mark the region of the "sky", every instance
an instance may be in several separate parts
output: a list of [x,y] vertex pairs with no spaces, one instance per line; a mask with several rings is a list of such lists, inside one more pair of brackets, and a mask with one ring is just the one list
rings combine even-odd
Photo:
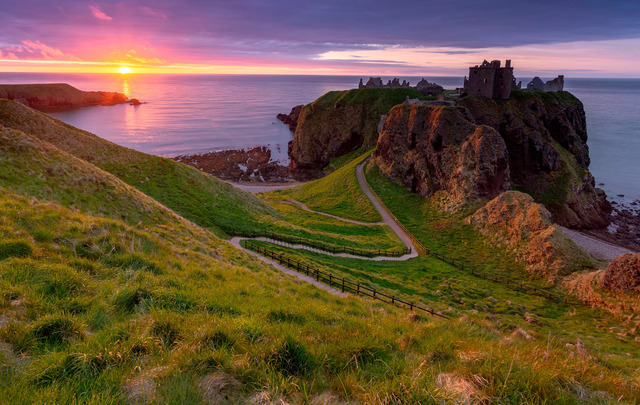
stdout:
[[64,0],[0,0],[0,72],[116,72],[122,66],[128,66],[135,73],[205,73],[369,75],[388,76],[462,75],[485,59],[511,59],[518,75],[550,77],[559,74],[576,77],[640,77],[640,0],[491,0],[399,0],[393,1],[365,0],[198,0],[186,1],[168,0],[100,1]]

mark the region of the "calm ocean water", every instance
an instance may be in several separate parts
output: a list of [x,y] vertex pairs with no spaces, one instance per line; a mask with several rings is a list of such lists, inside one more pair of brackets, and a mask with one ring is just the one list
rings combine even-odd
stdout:
[[[57,118],[119,144],[145,152],[165,156],[267,145],[274,151],[274,159],[286,161],[287,144],[292,138],[290,131],[274,117],[279,113],[288,113],[291,107],[310,102],[328,91],[349,89],[357,85],[359,77],[343,76],[248,76],[204,75],[134,75],[0,73],[0,83],[10,84],[23,83],[66,82],[82,90],[118,91],[147,103],[140,106],[121,105],[108,107],[92,107],[50,114]],[[592,173],[611,198],[623,193],[626,198],[615,198],[624,201],[640,198],[640,83],[640,79],[568,79],[564,87],[583,101],[586,110]],[[439,77],[429,76],[428,79],[449,88],[462,86],[462,77]],[[401,76],[415,84],[421,78]],[[531,78],[517,78],[526,84]]]

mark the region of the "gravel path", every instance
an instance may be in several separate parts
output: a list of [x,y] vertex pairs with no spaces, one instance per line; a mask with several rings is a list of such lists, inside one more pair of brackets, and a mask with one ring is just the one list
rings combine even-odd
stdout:
[[638,253],[631,250],[600,240],[576,230],[569,229],[562,226],[557,225],[560,230],[571,239],[582,249],[596,259],[612,260],[620,255],[628,253]]
[[293,199],[282,200],[285,202],[290,203],[299,207],[305,211],[333,218],[341,221],[355,224],[368,226],[371,225],[387,225],[383,222],[363,222],[344,218],[334,215],[313,210],[309,208],[303,203]]
[[306,282],[326,291],[334,296],[345,297],[349,295],[318,281],[313,278],[301,273],[299,273],[284,266],[253,251],[246,249],[240,245],[240,241],[245,238],[234,237],[230,241],[233,245],[246,252],[258,258],[264,262],[271,265],[284,273],[295,277],[302,281]]
[[362,190],[374,206],[383,219],[382,223],[390,227],[396,235],[400,238],[403,243],[415,253],[415,257],[417,257],[417,250],[408,234],[399,226],[380,203],[377,199],[373,192],[368,186],[364,178],[363,169],[364,165],[369,161],[367,159],[356,167],[356,174],[359,185]]
[[244,191],[252,193],[260,193],[279,190],[287,189],[295,187],[307,183],[299,182],[277,183],[254,184],[252,183],[244,183],[228,182],[238,188]]

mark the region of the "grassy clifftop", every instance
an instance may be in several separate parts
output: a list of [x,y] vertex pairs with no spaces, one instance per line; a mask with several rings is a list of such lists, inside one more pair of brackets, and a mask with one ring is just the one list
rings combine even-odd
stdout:
[[80,130],[20,104],[7,100],[0,100],[0,125],[18,130],[43,140],[70,154],[93,164],[117,177],[163,204],[180,215],[205,227],[235,228],[251,230],[264,228],[261,217],[274,213],[273,209],[254,196],[193,168],[168,159],[146,154],[111,143],[85,131]]
[[67,84],[63,83],[51,83],[49,84],[30,84],[8,85],[0,85],[0,99],[18,100],[33,108],[44,110],[50,110],[70,108],[75,108],[96,105],[112,105],[126,102],[128,98],[123,94],[114,92],[94,91],[82,91]]

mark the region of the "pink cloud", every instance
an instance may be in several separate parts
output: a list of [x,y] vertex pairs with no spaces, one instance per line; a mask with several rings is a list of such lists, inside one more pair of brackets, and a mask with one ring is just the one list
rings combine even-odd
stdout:
[[106,21],[111,21],[112,17],[109,16],[102,11],[98,6],[90,5],[89,7],[91,11],[93,16],[98,19]]
[[59,49],[47,45],[38,41],[24,40],[21,45],[14,45],[4,50],[0,50],[0,54],[5,59],[24,59],[47,60],[58,60],[79,61],[80,59],[71,54],[65,53]]
[[153,10],[149,7],[148,6],[144,6],[140,9],[149,15],[155,17],[165,20],[167,19],[167,17],[164,13]]

